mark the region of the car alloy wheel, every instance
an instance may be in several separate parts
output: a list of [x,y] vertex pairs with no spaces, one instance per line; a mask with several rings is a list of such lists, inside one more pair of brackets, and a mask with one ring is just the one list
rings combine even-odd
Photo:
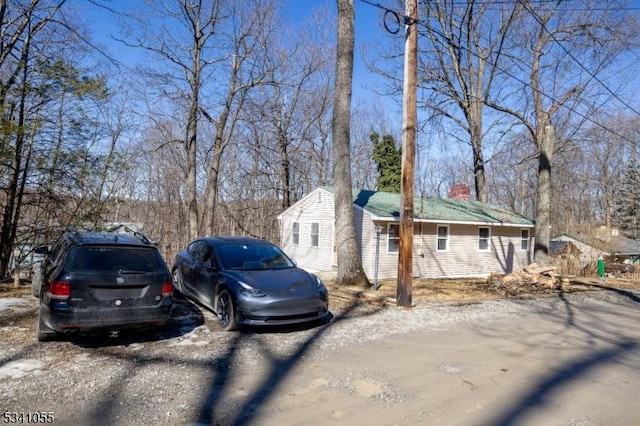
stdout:
[[173,272],[172,276],[172,280],[174,288],[174,290],[173,294],[174,298],[183,298],[184,295],[183,290],[183,281],[179,270],[175,269]]
[[222,290],[218,297],[217,306],[216,312],[219,320],[220,324],[225,331],[231,331],[237,329],[237,323],[234,303],[228,290],[224,289],[226,290]]

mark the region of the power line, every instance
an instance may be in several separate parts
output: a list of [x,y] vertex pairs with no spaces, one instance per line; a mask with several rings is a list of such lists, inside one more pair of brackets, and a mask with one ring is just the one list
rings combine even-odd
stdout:
[[[558,40],[552,37],[555,42],[568,54],[570,58],[586,71],[617,100],[623,105],[635,113],[640,116],[640,113],[621,99],[610,89],[604,83],[583,67],[576,58],[567,51]],[[636,143],[604,125],[597,122],[584,114],[565,104],[561,104],[563,108],[567,109],[578,116],[604,130],[609,132],[626,141],[632,143]],[[495,68],[516,81],[523,85],[531,88],[531,84],[527,82],[499,66],[497,63],[489,62]],[[391,13],[397,15],[402,13],[390,8],[370,0],[359,0],[362,2],[373,6],[385,11],[385,14]],[[520,0],[511,1],[497,2],[489,1],[481,4],[494,4],[498,3],[515,5],[522,2]],[[477,57],[477,54],[461,44],[459,48],[472,55]],[[554,97],[543,92],[540,92],[541,95],[554,102],[558,101]],[[431,29],[434,33],[441,37],[446,38],[444,34],[432,28]],[[423,21],[419,22],[426,27],[429,25]],[[584,9],[573,8],[575,9],[565,9],[575,11]],[[538,22],[543,26],[544,30],[548,31],[539,20]],[[633,8],[629,10],[640,10],[640,8]],[[401,21],[398,15],[396,20]],[[393,32],[386,30],[394,34],[398,32]],[[626,10],[624,7],[619,10]],[[406,18],[403,15],[403,22]],[[530,13],[533,12],[526,10]]]
[[[522,0],[506,0],[502,1],[494,0],[488,0],[484,1],[475,1],[474,4],[481,6],[487,6],[491,9],[499,10],[499,7],[492,8],[492,6],[514,5],[520,2]],[[378,8],[385,11],[392,11],[397,12],[397,10],[383,5],[378,2],[374,2],[370,0],[359,0],[362,2]],[[556,6],[558,2],[555,0],[538,0],[537,2],[540,6],[540,10],[546,10],[544,6],[547,5],[551,5]],[[554,7],[554,10],[559,11],[585,11],[586,9],[578,7]],[[640,11],[640,7],[632,6],[616,7],[616,9],[620,11]],[[588,11],[603,11],[610,10],[610,8],[602,7],[589,7]],[[452,2],[452,6],[464,6],[468,5],[468,2]],[[565,3],[570,3],[577,0],[565,0]],[[424,0],[420,3],[426,4],[428,0]]]
[[558,41],[554,34],[547,29],[545,25],[535,13],[531,10],[529,6],[525,4],[520,0],[518,1],[540,25],[543,29],[570,58],[582,69],[592,78],[596,81],[609,93],[623,105],[628,108],[635,113],[640,116],[640,112],[631,106],[615,94],[610,88],[588,69],[567,49],[564,46],[560,41]]

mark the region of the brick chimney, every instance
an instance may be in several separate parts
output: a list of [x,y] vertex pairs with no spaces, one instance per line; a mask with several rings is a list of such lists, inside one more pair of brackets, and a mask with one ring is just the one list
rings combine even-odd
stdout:
[[471,195],[470,188],[466,184],[460,183],[455,183],[451,188],[448,195],[449,199],[465,201],[469,201],[471,199]]

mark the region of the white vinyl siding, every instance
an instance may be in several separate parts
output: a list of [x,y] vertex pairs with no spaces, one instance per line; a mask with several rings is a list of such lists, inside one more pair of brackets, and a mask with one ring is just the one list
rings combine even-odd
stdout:
[[[311,270],[324,271],[330,271],[333,266],[334,204],[332,194],[321,188],[310,193],[284,212],[280,219],[281,232],[280,243],[285,253],[295,260],[298,266]],[[317,246],[312,246],[311,227],[312,222],[319,224]],[[298,223],[299,236],[297,245],[293,243],[294,223]]]
[[532,255],[530,251],[519,250],[521,242],[521,227],[491,227],[490,250],[484,251],[478,250],[478,225],[449,225],[449,251],[437,251],[438,229],[440,225],[423,223],[421,252],[418,253],[420,262],[419,271],[421,277],[430,278],[479,277],[486,278],[492,273],[506,273],[520,270],[532,262]]

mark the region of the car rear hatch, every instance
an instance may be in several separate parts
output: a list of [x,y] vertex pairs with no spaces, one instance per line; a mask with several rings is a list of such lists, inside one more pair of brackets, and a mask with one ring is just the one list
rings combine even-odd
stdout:
[[70,306],[81,307],[139,307],[156,305],[161,301],[163,285],[170,279],[166,266],[159,253],[155,249],[143,247],[113,246],[82,246],[74,248],[67,262],[68,278],[71,289],[71,294],[68,300]]

